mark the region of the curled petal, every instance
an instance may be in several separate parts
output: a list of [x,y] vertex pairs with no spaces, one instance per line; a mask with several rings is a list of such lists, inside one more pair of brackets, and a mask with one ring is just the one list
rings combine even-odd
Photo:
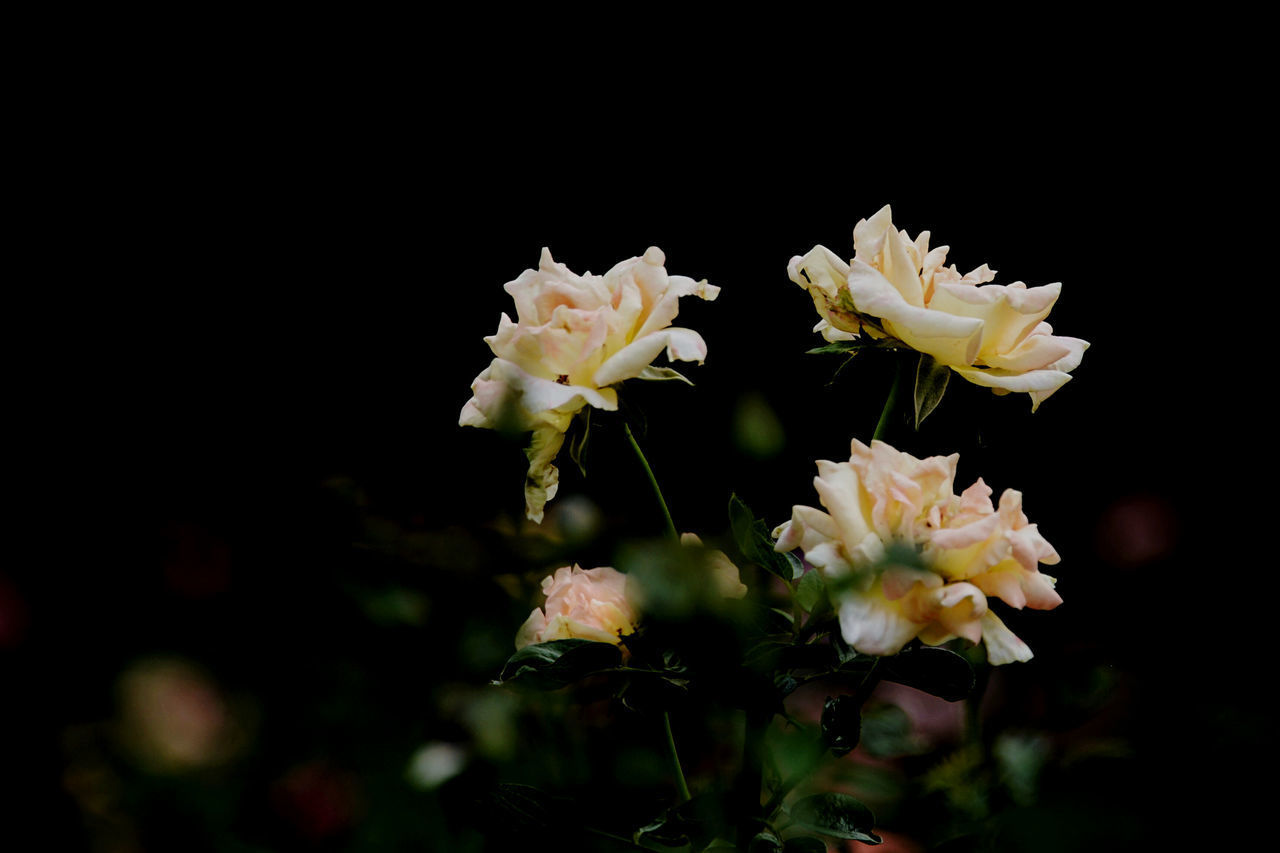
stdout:
[[707,353],[706,344],[698,333],[688,329],[673,327],[640,338],[627,345],[605,361],[591,379],[595,384],[602,387],[638,376],[665,347],[668,360],[695,361],[700,363],[705,360]]
[[1001,619],[989,610],[981,616],[982,638],[986,648],[988,660],[992,665],[1002,665],[1016,661],[1024,662],[1029,660],[1034,656],[1029,646],[1004,625]]

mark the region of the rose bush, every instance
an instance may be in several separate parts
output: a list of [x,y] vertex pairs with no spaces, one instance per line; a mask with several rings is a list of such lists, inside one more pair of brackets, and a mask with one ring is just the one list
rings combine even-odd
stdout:
[[528,270],[504,286],[516,304],[516,321],[503,314],[496,334],[485,338],[496,358],[472,383],[473,396],[463,407],[458,424],[486,428],[501,426],[532,432],[525,492],[527,517],[540,523],[546,501],[555,496],[559,473],[554,462],[573,416],[586,406],[616,411],[618,394],[611,386],[631,378],[670,379],[671,373],[650,364],[664,349],[668,360],[703,361],[708,353],[705,342],[695,330],[670,326],[678,312],[678,298],[691,295],[714,301],[720,289],[705,282],[666,273],[663,251],[651,246],[642,256],[620,262],[602,276],[576,275],[543,248],[538,269]]
[[815,327],[829,341],[849,341],[865,334],[873,339],[894,341],[932,357],[972,383],[992,388],[995,393],[1026,392],[1031,397],[1033,411],[1071,378],[1070,373],[1081,361],[1088,342],[1077,338],[1057,336],[1045,319],[1060,295],[1061,283],[1029,288],[1019,281],[1009,285],[990,284],[996,275],[985,264],[962,276],[955,266],[944,267],[948,247],[929,248],[930,233],[926,231],[913,240],[893,226],[888,204],[869,219],[859,220],[853,231],[855,257],[848,263],[824,246],[817,245],[804,256],[793,257],[788,267],[789,278],[809,292],[822,319]]
[[[989,598],[997,598],[1016,608],[1051,609],[1061,603],[1053,578],[1039,572],[1038,563],[1056,564],[1060,557],[1023,513],[1021,493],[1006,489],[997,507],[990,502],[991,489],[980,479],[957,496],[953,491],[958,454],[918,459],[877,440],[867,446],[854,439],[849,462],[819,461],[815,487],[825,511],[809,506],[794,506],[791,519],[773,531],[779,553],[800,548],[806,561],[832,579],[842,636],[857,652],[891,656],[914,638],[935,645],[959,637],[985,644],[989,662],[996,664],[1029,660],[1033,653],[989,608]],[[898,544],[918,553],[919,561],[895,559],[891,546]]]

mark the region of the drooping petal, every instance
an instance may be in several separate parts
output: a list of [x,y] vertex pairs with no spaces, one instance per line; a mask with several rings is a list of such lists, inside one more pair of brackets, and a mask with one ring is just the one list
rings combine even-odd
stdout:
[[529,467],[525,482],[526,516],[536,523],[541,523],[543,516],[545,503],[554,497],[558,489],[558,469],[553,463],[565,439],[565,433],[552,427],[545,427],[534,430],[531,435],[531,443],[525,452],[529,462]]
[[986,647],[988,662],[993,665],[1002,665],[1016,661],[1024,662],[1029,660],[1034,656],[1029,646],[1008,629],[995,613],[989,610],[981,616],[982,630],[982,638]]
[[706,343],[697,332],[679,327],[671,327],[636,340],[621,349],[601,365],[592,378],[595,384],[602,387],[637,376],[665,349],[668,360],[695,361],[700,363],[705,360],[707,353]]

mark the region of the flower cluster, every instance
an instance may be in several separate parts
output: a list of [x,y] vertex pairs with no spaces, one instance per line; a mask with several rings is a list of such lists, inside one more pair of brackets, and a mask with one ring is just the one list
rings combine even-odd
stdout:
[[588,405],[607,410],[617,409],[617,393],[611,386],[631,378],[669,378],[669,374],[650,364],[664,349],[668,360],[704,361],[708,349],[698,332],[670,325],[678,313],[678,298],[691,295],[714,301],[720,290],[706,282],[666,273],[663,251],[651,246],[642,256],[620,262],[602,276],[574,274],[544,248],[537,270],[527,270],[504,287],[516,303],[516,322],[503,313],[497,333],[485,338],[496,358],[472,383],[473,397],[463,406],[459,425],[491,428],[501,426],[532,432],[525,492],[527,517],[540,523],[546,501],[555,496],[559,473],[554,463],[574,415]]
[[1029,288],[1021,282],[1005,285],[990,284],[996,275],[985,264],[962,276],[954,265],[945,267],[948,246],[929,248],[930,233],[926,231],[914,239],[894,228],[888,204],[869,219],[859,220],[853,231],[855,257],[847,263],[826,247],[817,245],[805,255],[792,258],[787,271],[792,281],[808,290],[822,319],[814,327],[829,341],[849,341],[865,334],[872,339],[893,341],[932,357],[972,383],[992,388],[995,393],[1028,392],[1033,410],[1071,378],[1070,373],[1081,361],[1088,342],[1077,338],[1058,336],[1044,319],[1059,298],[1061,283]]
[[[854,439],[849,462],[819,461],[815,487],[825,511],[809,506],[794,506],[792,518],[774,531],[779,553],[801,548],[805,560],[832,579],[843,580],[837,606],[842,636],[856,651],[876,655],[893,655],[914,637],[933,645],[959,637],[984,644],[991,664],[1029,660],[1033,653],[990,609],[988,598],[998,598],[1014,608],[1052,609],[1061,603],[1053,578],[1039,572],[1038,563],[1056,564],[1060,557],[1023,513],[1021,493],[1006,489],[996,508],[990,500],[992,490],[980,479],[957,496],[953,489],[959,454],[918,459],[876,440],[869,447]],[[919,565],[903,565],[892,558],[895,543],[919,554]]]

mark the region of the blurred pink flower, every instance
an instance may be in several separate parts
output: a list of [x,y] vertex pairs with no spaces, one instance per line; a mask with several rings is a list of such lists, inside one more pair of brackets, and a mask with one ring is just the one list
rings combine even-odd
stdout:
[[219,764],[234,756],[243,745],[243,730],[231,707],[215,683],[195,665],[185,660],[157,658],[138,662],[128,668],[118,679],[119,712],[118,721],[121,738],[137,760],[156,772],[176,773]]

